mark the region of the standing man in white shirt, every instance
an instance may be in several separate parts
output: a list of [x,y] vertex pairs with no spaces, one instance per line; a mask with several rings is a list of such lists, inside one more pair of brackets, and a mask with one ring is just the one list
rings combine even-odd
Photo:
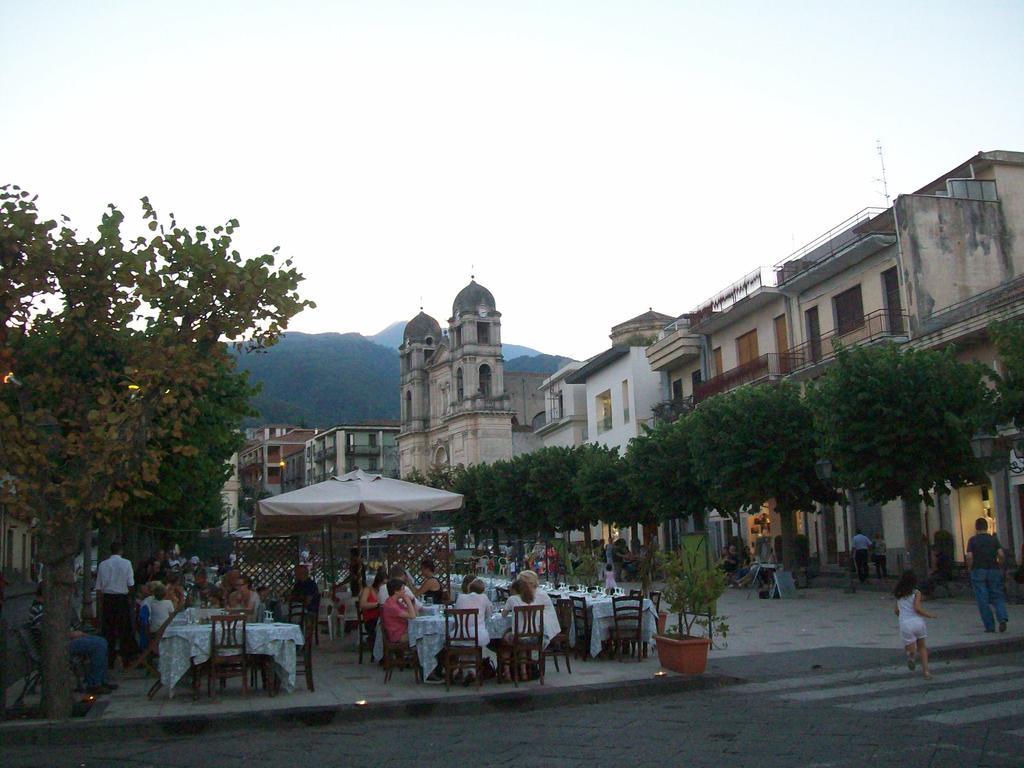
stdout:
[[108,666],[113,669],[118,649],[123,663],[126,667],[137,648],[132,633],[132,615],[129,591],[134,585],[134,575],[131,562],[120,556],[121,547],[119,543],[115,542],[110,545],[111,556],[100,563],[97,569],[96,591],[101,610],[102,624],[102,634],[106,638],[108,647]]

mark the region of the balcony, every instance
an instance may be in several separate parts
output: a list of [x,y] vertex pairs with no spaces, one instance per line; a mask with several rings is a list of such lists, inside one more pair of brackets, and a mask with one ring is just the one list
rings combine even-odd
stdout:
[[346,448],[346,454],[352,456],[379,456],[380,453],[380,449],[379,445],[362,444],[349,444]]
[[775,265],[776,284],[790,290],[799,291],[835,275],[871,254],[896,242],[894,219],[890,209],[870,207],[860,211],[816,238]]
[[323,461],[325,453],[323,449],[317,449],[314,453],[314,461],[318,463]]
[[706,301],[689,315],[689,330],[693,333],[705,335],[710,334],[777,300],[782,295],[777,286],[778,272],[766,267],[759,267],[735,282]]
[[664,329],[659,339],[645,349],[650,367],[654,371],[668,370],[680,364],[699,358],[701,350],[700,338],[690,331],[689,321],[685,317],[679,319]]
[[691,412],[694,406],[694,399],[692,395],[687,397],[675,398],[657,403],[652,408],[653,418],[656,423],[671,423],[676,421],[681,417]]
[[800,374],[797,378],[803,378],[812,373],[813,368],[819,364],[834,358],[837,346],[856,346],[887,338],[909,337],[909,316],[906,312],[881,309],[863,316],[860,323],[842,333],[836,332],[816,340],[813,339],[789,350],[788,354],[792,356],[792,364],[791,373]]
[[326,459],[333,459],[336,455],[336,446],[332,445],[325,448],[324,455]]
[[713,396],[736,388],[743,385],[775,380],[782,378],[792,372],[797,359],[790,352],[765,354],[723,373],[713,377],[695,387],[693,399],[695,405]]

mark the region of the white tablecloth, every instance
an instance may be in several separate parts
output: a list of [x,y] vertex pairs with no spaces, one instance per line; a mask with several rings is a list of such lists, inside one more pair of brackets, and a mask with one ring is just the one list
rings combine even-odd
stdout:
[[[611,639],[614,623],[613,603],[611,597],[601,597],[593,598],[588,595],[586,598],[588,611],[591,618],[590,656],[594,657],[598,656],[602,649],[602,642]],[[657,614],[652,601],[645,599],[643,606],[643,622],[641,630],[641,637],[643,642],[651,642],[657,627]]]
[[[180,623],[176,622],[167,627],[160,643],[159,669],[161,680],[171,697],[175,685],[189,670],[192,664],[200,665],[209,659],[212,629],[210,625]],[[246,623],[246,649],[249,654],[269,655],[273,658],[283,688],[290,692],[295,688],[296,646],[304,643],[303,633],[298,625],[287,623]]]
[[[424,677],[429,676],[437,666],[437,654],[443,649],[445,640],[444,619],[443,615],[422,615],[409,621],[409,643],[416,647]],[[486,621],[487,632],[492,639],[501,638],[511,627],[511,618],[503,616],[499,613],[493,613]],[[378,624],[373,653],[373,659],[378,660],[383,657],[383,626]],[[485,648],[485,654],[491,653]]]

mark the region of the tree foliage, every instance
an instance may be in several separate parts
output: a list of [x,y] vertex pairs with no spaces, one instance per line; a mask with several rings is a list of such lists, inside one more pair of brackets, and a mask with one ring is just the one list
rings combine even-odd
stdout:
[[707,498],[704,487],[697,481],[693,465],[692,435],[694,423],[688,414],[670,423],[663,423],[653,429],[645,429],[644,434],[630,441],[625,457],[628,480],[633,499],[631,519],[619,522],[627,524],[638,523],[646,525],[654,524],[676,517],[688,518],[692,516],[701,524],[706,512],[712,505]]
[[48,717],[69,716],[70,694],[63,643],[70,607],[73,554],[93,519],[108,520],[121,515],[159,481],[161,465],[175,455],[194,459],[199,451],[187,437],[201,415],[202,404],[219,368],[226,363],[225,339],[256,349],[273,343],[291,317],[308,305],[296,292],[301,277],[287,260],[278,268],[276,252],[245,260],[232,246],[237,220],[213,229],[180,227],[172,215],[165,225],[145,197],[141,209],[149,234],[129,239],[122,232],[124,214],[110,205],[92,238],[79,235],[64,217],[61,224],[42,219],[30,194],[9,185],[0,191],[0,360],[7,386],[0,388],[0,463],[11,476],[0,487],[0,502],[38,518],[39,557],[45,566],[44,701]]
[[796,565],[794,541],[796,530],[794,511],[814,511],[814,501],[828,501],[832,495],[815,476],[816,444],[812,415],[796,385],[784,382],[777,385],[743,387],[711,398],[700,406],[691,417],[694,444],[700,448],[694,452],[694,469],[699,482],[719,504],[719,510],[735,515],[743,508],[755,508],[772,499],[782,524],[783,566],[791,571]]
[[995,343],[996,349],[1003,368],[1001,375],[995,377],[998,396],[995,420],[1000,423],[1012,422],[1018,430],[1024,430],[1024,320],[1017,319],[994,324],[990,328],[990,333]]
[[952,350],[900,350],[890,344],[838,350],[836,363],[808,393],[824,456],[832,461],[836,485],[845,488],[863,488],[868,500],[880,504],[901,497],[904,501],[905,538],[914,570],[922,577],[927,571],[925,547],[921,534],[920,503],[932,503],[932,492],[946,493],[946,483],[957,486],[978,481],[980,468],[971,451],[970,440],[991,404],[983,366],[958,362]]

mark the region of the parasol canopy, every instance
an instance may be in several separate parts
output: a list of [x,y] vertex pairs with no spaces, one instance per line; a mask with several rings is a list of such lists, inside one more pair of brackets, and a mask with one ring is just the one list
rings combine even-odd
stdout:
[[359,469],[294,491],[257,501],[255,532],[257,536],[282,535],[320,531],[325,524],[334,532],[352,531],[358,533],[392,528],[416,519],[420,513],[460,509],[463,501],[462,495],[417,484],[367,473]]

